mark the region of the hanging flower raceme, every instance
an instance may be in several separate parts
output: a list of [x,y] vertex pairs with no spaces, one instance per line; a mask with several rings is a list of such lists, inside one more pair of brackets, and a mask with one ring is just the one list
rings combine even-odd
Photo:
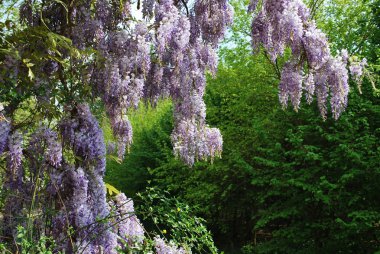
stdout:
[[302,80],[303,78],[301,69],[294,66],[294,63],[287,63],[284,67],[281,74],[281,81],[279,87],[279,98],[282,105],[286,108],[289,98],[295,110],[298,110],[301,99],[302,91]]
[[233,9],[227,0],[199,0],[195,2],[194,10],[195,14],[195,20],[194,20],[199,27],[202,35],[202,39],[216,47],[222,38],[223,38],[228,26],[232,23],[233,19]]
[[176,246],[174,243],[167,243],[167,242],[158,236],[154,238],[155,244],[155,249],[157,254],[187,254],[192,252],[187,252],[181,247]]
[[30,140],[28,150],[29,148],[31,156],[35,155],[36,156],[42,156],[42,160],[43,159],[52,166],[56,168],[60,166],[62,161],[62,145],[58,138],[57,133],[46,127],[41,127],[32,135]]
[[142,22],[136,24],[131,33],[124,31],[117,31],[109,34],[109,36],[102,41],[101,50],[102,54],[108,58],[104,65],[94,72],[92,79],[98,93],[104,102],[111,124],[112,129],[115,136],[118,141],[118,154],[120,159],[122,159],[126,149],[132,144],[132,127],[127,116],[128,109],[137,107],[144,93],[145,79],[148,74],[150,66],[150,45],[147,26]]
[[7,146],[9,134],[11,129],[11,124],[4,118],[2,119],[0,119],[0,155],[4,152]]
[[127,198],[124,193],[120,193],[113,197],[109,203],[111,212],[113,215],[111,222],[113,226],[112,229],[114,233],[118,235],[119,239],[119,243],[120,248],[124,249],[126,243],[129,247],[133,247],[137,245],[142,243],[145,237],[144,234],[144,229],[140,221],[137,217],[135,213],[134,206],[132,199]]
[[3,219],[2,235],[6,237],[14,237],[15,233],[16,226],[21,222],[20,218],[23,207],[25,203],[26,194],[26,190],[24,182],[24,172],[22,163],[23,155],[23,147],[24,139],[22,133],[18,131],[13,131],[8,135],[6,144],[7,156],[7,164],[5,177],[3,180],[3,189],[11,194],[6,197],[4,206]]
[[[292,53],[291,59],[285,64],[281,76],[281,81],[279,87],[279,96],[281,104],[286,107],[289,99],[295,110],[298,110],[303,91],[306,91],[306,99],[310,103],[315,92],[317,97],[319,107],[322,117],[326,119],[327,109],[327,99],[330,94],[330,104],[332,113],[334,118],[337,120],[347,105],[347,97],[349,91],[347,65],[348,54],[345,50],[342,56],[333,56],[330,51],[327,37],[321,30],[317,28],[315,22],[311,18],[310,12],[306,5],[300,0],[263,0],[261,9],[257,10],[259,0],[251,0],[248,10],[255,13],[252,25],[252,44],[254,48],[259,49],[261,44],[275,65],[279,56],[283,56],[286,48],[290,49]],[[355,73],[362,75],[354,63],[352,67],[353,76],[356,77]]]
[[[60,213],[55,219],[58,229],[56,238],[62,238],[62,232],[68,232],[62,229],[71,224],[78,233],[75,237],[75,248],[78,248],[89,253],[94,249],[103,248],[108,253],[113,253],[117,240],[117,236],[110,231],[107,219],[109,215],[109,209],[106,200],[106,192],[103,180],[105,169],[105,160],[106,150],[102,131],[96,119],[91,113],[87,104],[80,104],[71,110],[71,115],[60,123],[60,127],[65,147],[72,150],[76,157],[81,157],[80,168],[76,168],[72,166],[66,166],[63,176],[60,177],[61,186],[59,186],[61,199],[63,200],[62,209]],[[71,210],[67,219],[67,209]],[[98,223],[97,220],[104,220],[104,223]],[[71,243],[66,241],[66,247]],[[69,218],[69,223],[65,222]]]
[[[155,12],[156,37],[153,43],[155,46],[156,60],[152,62],[148,80],[148,86],[145,92],[146,96],[153,96],[153,103],[158,98],[170,95],[174,102],[174,112],[175,126],[172,136],[172,140],[175,154],[190,166],[196,161],[220,155],[222,142],[213,142],[216,140],[221,141],[220,132],[213,132],[213,138],[208,138],[209,129],[206,124],[206,112],[203,98],[206,82],[205,74],[208,69],[215,75],[218,60],[215,51],[215,47],[220,39],[224,35],[227,25],[231,23],[232,17],[232,9],[226,1],[196,1],[193,11],[189,17],[179,13],[179,9],[172,0],[167,0],[156,3]],[[208,22],[203,26],[199,26],[203,22]]]
[[[356,58],[358,57],[352,57],[349,62],[350,64],[349,70],[351,75],[357,84],[358,84],[359,92],[361,92],[361,83],[362,85],[365,69],[368,64],[367,65],[367,60],[368,59],[364,58],[360,61]],[[376,90],[375,86],[374,89]]]
[[82,157],[82,165],[87,167],[92,166],[95,172],[100,175],[103,175],[105,171],[105,159],[106,151],[103,134],[98,122],[94,116],[90,112],[89,106],[85,104],[81,104],[72,109],[72,116],[62,121],[60,125],[61,133],[64,145],[72,149],[76,156]]
[[23,151],[23,135],[18,131],[15,132],[11,134],[8,138],[8,166],[9,170],[15,174],[18,172],[20,167],[21,167]]

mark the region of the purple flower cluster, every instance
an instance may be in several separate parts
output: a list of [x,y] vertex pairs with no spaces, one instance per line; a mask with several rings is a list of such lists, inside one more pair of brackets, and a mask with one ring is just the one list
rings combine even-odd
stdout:
[[[203,160],[216,155],[220,154],[222,147],[219,141],[220,146],[216,147],[211,143],[210,136],[206,134],[209,133],[209,128],[206,123],[206,108],[203,99],[206,84],[205,75],[205,71],[208,69],[212,71],[216,70],[217,58],[214,49],[209,45],[203,45],[197,42],[188,48],[186,53],[183,58],[182,64],[178,71],[180,74],[176,83],[172,83],[171,93],[174,103],[174,108],[175,128],[172,136],[172,140],[175,154],[188,164],[191,165],[197,160]],[[215,133],[218,137],[215,139],[222,140],[220,132]],[[175,81],[175,78],[170,79]]]
[[21,167],[23,151],[23,135],[18,131],[17,131],[8,136],[8,152],[9,150],[8,159],[8,169],[15,174],[19,169]]
[[146,18],[152,18],[154,13],[154,6],[156,1],[154,0],[143,0],[142,3],[142,7],[143,16]]
[[290,100],[295,110],[298,110],[303,92],[306,91],[306,99],[310,103],[315,92],[316,94],[322,118],[326,118],[327,110],[327,98],[330,97],[331,110],[334,118],[337,120],[347,105],[347,98],[349,90],[347,68],[346,68],[348,56],[346,51],[340,56],[335,57],[331,55],[327,37],[321,30],[317,28],[315,22],[311,20],[310,11],[301,0],[264,0],[262,3],[262,9],[257,11],[258,0],[251,0],[249,11],[256,11],[252,24],[252,39],[253,47],[257,49],[262,45],[272,61],[276,62],[277,58],[283,55],[286,48],[290,48],[292,53],[292,57],[283,67],[279,89],[279,97],[281,103],[285,108]]
[[[131,3],[127,1],[120,5],[108,0],[100,0],[93,2],[89,1],[79,2],[72,5],[67,16],[63,6],[56,2],[44,4],[40,13],[47,20],[46,24],[51,31],[70,38],[76,47],[82,49],[90,47],[98,50],[98,56],[86,60],[85,69],[81,82],[88,84],[93,88],[93,93],[101,98],[105,106],[117,144],[118,156],[122,159],[126,149],[131,145],[133,132],[127,116],[128,109],[137,107],[142,97],[156,103],[159,98],[168,96],[172,97],[175,104],[176,127],[183,121],[192,123],[198,129],[196,143],[190,143],[186,146],[195,146],[199,156],[189,155],[192,159],[181,153],[181,158],[188,162],[196,159],[203,159],[220,153],[221,146],[205,145],[208,129],[205,122],[205,105],[203,101],[206,80],[205,75],[207,70],[215,74],[218,61],[216,54],[216,48],[233,19],[233,9],[227,0],[198,0],[191,4],[187,1],[161,0],[162,1],[146,0],[142,1],[142,10],[145,21],[137,21],[131,18]],[[70,128],[63,131],[63,142],[69,142],[76,152],[87,161],[87,157],[98,156],[96,151],[85,151],[82,142],[87,135],[84,131],[71,135]],[[35,11],[27,0],[20,8],[20,14],[26,24],[33,26],[35,22],[30,20]],[[56,62],[45,64],[44,70],[49,76],[58,70]],[[175,127],[173,136],[177,136],[179,128]],[[75,59],[73,64],[82,64]],[[213,147],[218,151],[211,151],[209,147]],[[69,22],[70,27],[64,27]]]
[[11,127],[10,123],[5,119],[1,119],[3,120],[0,120],[0,155],[4,152],[7,147],[8,139],[11,128]]
[[[88,253],[92,253],[101,246],[106,253],[116,253],[114,250],[117,244],[117,236],[110,231],[108,222],[98,222],[98,220],[106,220],[109,215],[109,209],[106,200],[106,192],[103,179],[105,170],[105,160],[106,150],[102,131],[96,119],[91,113],[87,104],[80,104],[71,110],[71,115],[62,121],[60,125],[61,133],[65,146],[73,151],[75,156],[82,159],[76,163],[82,166],[78,168],[67,165],[64,166],[64,172],[57,176],[52,176],[56,179],[60,197],[64,203],[60,212],[55,219],[56,239],[61,239],[67,231],[67,226],[71,225],[76,232],[75,239],[75,247]],[[66,241],[63,249],[68,248],[70,242]]]
[[132,127],[128,119],[127,114],[128,109],[137,107],[144,92],[145,78],[149,72],[150,64],[150,43],[148,39],[148,30],[145,23],[141,22],[135,24],[131,32],[124,31],[126,30],[109,33],[107,38],[103,40],[100,46],[102,54],[108,59],[104,66],[95,71],[92,80],[100,96],[104,101],[114,134],[118,141],[118,154],[120,158],[123,158],[126,148],[129,147],[132,141]]
[[[77,168],[67,165],[63,166],[64,171],[55,176],[54,181],[55,188],[58,188],[59,199],[62,203],[60,209],[53,219],[53,234],[54,238],[59,244],[56,250],[63,250],[69,253],[97,253],[101,248],[107,253],[116,253],[115,249],[117,245],[117,236],[109,230],[109,226],[107,221],[98,221],[106,218],[109,214],[107,206],[105,202],[105,192],[99,191],[105,188],[101,177],[99,182],[92,178],[92,175],[82,168]],[[68,230],[74,230],[68,237]],[[98,186],[94,189],[94,185],[102,184],[102,186]]]
[[154,238],[156,254],[185,254],[190,252],[186,252],[182,247],[179,247],[172,243],[168,243],[164,240],[158,236]]
[[[51,30],[59,34],[63,33],[65,36],[69,37],[78,48],[83,48],[91,46],[97,46],[100,41],[107,37],[110,32],[118,29],[118,25],[130,17],[130,5],[129,1],[125,1],[125,4],[115,4],[107,0],[98,0],[94,2],[84,1],[73,4],[70,7],[70,15],[66,16],[62,4],[54,2],[50,4],[46,4],[42,11],[43,11],[43,16],[51,21],[47,24]],[[64,29],[63,25],[68,23],[73,25],[68,29]],[[23,14],[23,8],[19,11]]]
[[46,160],[50,165],[57,168],[61,165],[62,159],[62,144],[59,142],[57,133],[46,127],[41,127],[33,134],[29,142],[29,146],[30,154],[34,154],[34,155],[38,156],[42,155],[42,158]]
[[367,59],[365,58],[362,59],[362,61],[357,60],[359,59],[353,58],[350,62],[350,68],[349,66],[350,73],[355,81],[360,85],[362,82],[364,69],[366,68],[367,64]]
[[226,28],[232,21],[232,7],[225,1],[196,1],[193,10],[188,17],[182,14],[172,0],[165,0],[156,4],[155,13],[156,36],[154,42],[157,60],[152,62],[145,93],[154,103],[160,96],[169,96],[173,97],[175,126],[172,136],[172,140],[175,154],[190,166],[197,160],[201,160],[220,155],[222,147],[222,138],[219,131],[209,128],[206,124],[206,108],[203,99],[206,83],[205,72],[208,70],[215,74],[218,60],[215,50],[216,45],[224,35]]
[[88,105],[84,104],[80,104],[72,110],[72,116],[63,120],[60,125],[63,144],[73,149],[76,156],[82,158],[83,165],[82,166],[86,168],[93,165],[96,174],[103,175],[105,170],[105,162],[106,150],[104,140],[103,133],[96,118],[91,113]]
[[211,159],[217,156],[221,157],[222,143],[223,145],[222,137],[219,130],[215,128],[210,128],[206,126],[202,126],[189,120],[190,121],[182,121],[177,125],[175,130],[172,135],[172,139],[174,144],[174,151],[175,155],[180,157],[185,162],[189,165],[193,165],[195,161],[200,160],[207,160],[207,158],[211,157]]
[[286,108],[289,98],[295,110],[299,110],[299,105],[302,94],[302,76],[303,76],[301,68],[297,68],[296,63],[287,62],[284,67],[281,74],[281,81],[279,85],[279,99],[282,105]]
[[15,230],[16,226],[20,223],[18,219],[22,212],[23,206],[26,202],[25,198],[26,187],[24,183],[24,172],[22,164],[23,152],[23,135],[18,131],[13,131],[12,133],[8,133],[7,150],[8,151],[7,158],[7,167],[5,172],[6,174],[3,180],[3,188],[8,191],[12,195],[7,196],[5,200],[4,207],[3,224],[3,236],[8,237],[13,237],[15,234]]
[[[57,247],[69,251],[76,247],[70,245],[69,241],[63,241],[67,237],[66,233],[69,225],[75,229],[87,226],[93,221],[93,217],[87,204],[87,199],[88,181],[82,168],[76,169],[67,165],[64,166],[65,171],[56,177],[54,184],[55,188],[60,187],[58,195],[62,195],[62,199],[64,208],[57,213],[53,220],[53,235],[56,240],[60,242],[60,246]],[[82,233],[78,230],[74,240],[77,241],[84,237]]]
[[50,130],[47,130],[46,136],[47,148],[47,156],[46,156],[49,162],[52,166],[57,167],[61,165],[62,157],[62,146],[60,142],[58,140],[57,133],[54,132]]
[[330,92],[330,99],[331,109],[334,119],[338,119],[341,114],[347,106],[348,98],[349,87],[348,80],[349,77],[347,68],[341,57],[337,57],[335,58],[331,58],[326,65],[326,69],[325,72],[327,76],[327,83],[329,84]]
[[21,23],[24,23],[33,24],[34,17],[33,16],[32,0],[28,0],[24,2],[20,5],[20,19]]
[[111,221],[113,228],[113,232],[120,237],[119,246],[123,249],[125,243],[130,247],[132,247],[139,243],[142,243],[144,239],[144,230],[139,220],[135,214],[134,205],[132,200],[127,198],[124,193],[118,193],[109,203],[113,217]]
[[213,46],[217,46],[221,39],[223,38],[227,28],[233,21],[233,9],[227,0],[199,0],[195,2],[194,10],[195,14],[195,24],[192,24],[198,26],[202,35],[202,39],[207,42],[212,44]]

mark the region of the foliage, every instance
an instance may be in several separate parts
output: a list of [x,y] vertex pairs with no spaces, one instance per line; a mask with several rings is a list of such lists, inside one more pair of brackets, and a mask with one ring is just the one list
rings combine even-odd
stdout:
[[166,239],[169,239],[178,245],[182,246],[186,249],[190,250],[194,253],[208,253],[213,254],[218,252],[215,246],[210,233],[206,228],[204,224],[205,222],[202,218],[194,216],[191,208],[187,205],[179,201],[173,197],[168,197],[169,193],[161,191],[157,189],[148,187],[146,191],[138,195],[141,204],[137,209],[137,213],[141,215],[150,234],[155,235],[160,235]]
[[[172,148],[170,142],[170,131],[173,127],[172,114],[172,105],[170,101],[166,100],[160,101],[156,107],[147,106],[141,105],[137,110],[130,113],[130,118],[134,131],[134,141],[131,146],[130,151],[121,164],[110,158],[107,161],[107,169],[105,179],[130,197],[135,197],[136,193],[145,191],[147,181],[151,179],[148,169],[158,167],[160,162],[172,157]],[[110,131],[106,122],[103,126],[103,130]],[[165,153],[161,153],[164,149]]]
[[[53,252],[54,250],[54,240],[50,238],[43,235],[39,238],[37,242],[31,241],[28,237],[29,233],[28,235],[27,229],[21,226],[18,226],[17,229],[17,240],[16,238],[17,253],[24,254],[52,254],[57,252]],[[0,245],[0,251],[3,253],[12,253],[12,251],[7,249],[5,245],[1,244]]]
[[[341,48],[345,48],[349,49],[351,54],[362,55],[367,57],[371,62],[375,62],[378,57],[379,52],[376,52],[379,44],[378,40],[375,39],[380,37],[378,33],[379,29],[378,24],[380,23],[377,21],[379,9],[378,1],[374,0],[364,1],[366,0],[358,0],[353,3],[346,0],[329,0],[321,3],[315,17],[322,28],[328,34],[334,49]],[[352,24],[355,26],[349,26],[344,24]]]
[[[255,155],[253,164],[255,169],[252,173],[251,182],[256,191],[257,197],[256,202],[258,208],[253,216],[255,223],[254,230],[260,233],[263,241],[257,245],[257,251],[264,253],[269,253],[280,249],[285,253],[293,253],[296,248],[298,253],[343,252],[354,253],[360,251],[370,253],[379,248],[378,236],[379,204],[374,195],[378,190],[376,183],[379,179],[379,143],[378,128],[379,106],[373,104],[367,100],[353,95],[350,99],[356,103],[349,107],[346,115],[342,116],[341,121],[334,123],[326,123],[311,121],[312,112],[302,112],[301,120],[295,125],[284,128],[289,122],[282,118],[281,126],[273,126],[284,132],[284,138],[274,143],[267,141],[268,145],[260,147],[259,153]],[[265,233],[269,233],[270,240],[265,241]]]
[[[169,197],[167,192],[154,188],[147,187],[143,193],[137,193],[135,200],[138,204],[134,210],[133,200],[127,198],[114,187],[112,185],[106,184],[111,196],[109,204],[112,206],[110,219],[112,226],[120,231],[124,231],[127,237],[123,239],[123,244],[119,248],[119,253],[150,253],[154,250],[159,254],[176,253],[180,254],[197,253],[218,253],[213,241],[211,234],[206,228],[205,221],[201,218],[195,216],[191,208],[186,204],[173,197]],[[143,219],[144,228],[139,220],[136,216]]]

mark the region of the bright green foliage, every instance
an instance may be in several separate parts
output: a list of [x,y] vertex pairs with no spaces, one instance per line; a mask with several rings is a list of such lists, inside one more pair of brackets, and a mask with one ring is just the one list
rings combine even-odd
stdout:
[[364,55],[374,62],[379,55],[378,48],[380,44],[379,40],[380,32],[379,28],[380,6],[378,0],[324,0],[326,1],[313,0],[322,3],[318,9],[316,17],[320,27],[325,31],[326,31],[335,49],[346,48],[350,50],[350,53]]
[[189,206],[179,201],[175,198],[169,198],[167,193],[158,190],[153,188],[148,188],[145,192],[137,195],[142,204],[137,207],[137,212],[144,221],[147,229],[153,237],[159,235],[165,239],[169,239],[175,243],[194,253],[214,254],[218,253],[210,233],[206,228],[204,224],[204,219],[198,217],[194,217],[192,210]]
[[260,252],[269,253],[280,250],[285,253],[292,253],[296,250],[300,253],[334,253],[342,251],[349,253],[371,253],[380,247],[379,237],[380,203],[376,197],[380,190],[378,183],[380,179],[380,149],[379,128],[380,106],[375,104],[354,94],[351,97],[351,105],[340,121],[323,123],[314,119],[312,110],[303,110],[299,115],[283,119],[273,127],[284,132],[284,136],[279,140],[268,139],[265,146],[261,146],[255,154],[251,182],[257,193],[257,209],[253,216],[255,223],[254,231],[271,233],[271,241],[257,240],[263,242],[256,247]]

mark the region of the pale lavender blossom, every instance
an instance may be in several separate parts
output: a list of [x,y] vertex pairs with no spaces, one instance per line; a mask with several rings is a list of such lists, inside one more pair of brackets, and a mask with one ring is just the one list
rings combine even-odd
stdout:
[[23,148],[23,136],[21,132],[17,131],[15,131],[9,136],[8,137],[8,152],[9,150],[8,159],[8,168],[9,168],[11,172],[17,172],[20,167],[22,162]]
[[[317,27],[315,21],[311,20],[310,11],[301,0],[262,0],[262,7],[254,17],[252,24],[252,45],[256,50],[262,45],[275,65],[278,57],[284,55],[285,48],[290,48],[292,53],[291,59],[284,66],[281,75],[281,81],[279,85],[279,96],[280,102],[283,106],[287,106],[288,101],[290,100],[295,110],[299,109],[303,90],[306,90],[306,100],[310,104],[315,93],[320,111],[323,118],[325,118],[327,113],[327,99],[330,95],[330,103],[333,116],[336,120],[346,107],[349,88],[348,83],[348,76],[346,67],[349,56],[347,50],[342,50],[339,56],[335,57],[331,55],[330,49],[326,35]],[[257,1],[252,0],[249,7],[252,11],[257,8]],[[354,73],[360,73],[360,69],[359,65],[351,65]],[[303,78],[305,72],[310,74]]]
[[330,100],[331,110],[333,114],[334,119],[338,119],[341,114],[347,105],[348,95],[349,91],[348,76],[348,71],[344,62],[343,62],[341,57],[330,60],[327,68],[328,74],[328,79],[327,81],[330,85]]
[[9,134],[11,129],[11,126],[7,119],[1,119],[0,122],[0,155],[4,152],[7,146]]
[[132,141],[132,128],[128,120],[127,114],[128,108],[136,108],[144,94],[145,78],[148,74],[151,66],[150,51],[150,44],[147,27],[145,23],[141,22],[135,25],[134,29],[130,33],[124,30],[111,33],[103,43],[102,48],[103,54],[107,55],[109,59],[101,69],[97,70],[92,78],[93,81],[96,85],[99,95],[103,99],[111,123],[111,127],[118,143],[118,155],[121,160],[124,156],[125,150],[129,147]]
[[256,9],[259,2],[259,0],[250,0],[250,2],[248,8],[248,12],[254,12]]
[[196,1],[194,6],[195,18],[195,22],[199,24],[202,38],[205,41],[216,47],[220,41],[224,36],[228,26],[232,23],[233,19],[233,9],[227,0],[207,0],[209,1],[201,0]]
[[311,104],[313,100],[313,96],[315,92],[315,86],[314,77],[313,73],[309,73],[305,79],[304,80],[304,88],[306,92],[306,99],[308,104]]
[[123,241],[119,241],[119,246],[123,248],[125,242],[129,247],[133,247],[137,244],[142,243],[145,237],[144,234],[144,229],[141,224],[135,213],[133,201],[126,197],[124,193],[118,193],[109,203],[112,211],[115,215],[112,219],[113,228],[113,232],[119,236]]
[[46,135],[46,140],[47,146],[46,153],[48,160],[52,166],[57,167],[61,165],[62,157],[62,146],[58,139],[57,133],[52,131],[48,129]]
[[143,9],[142,7],[143,16],[146,18],[151,18],[153,16],[154,6],[156,1],[154,0],[144,0],[142,1],[142,5]]
[[206,137],[208,148],[208,157],[212,158],[211,159],[215,157],[221,157],[221,155],[223,147],[223,141],[221,133],[219,129],[215,128],[206,128]]
[[281,81],[279,87],[279,91],[280,89],[279,96],[280,102],[285,108],[288,104],[289,98],[296,112],[299,108],[300,102],[302,95],[302,79],[303,77],[302,70],[296,68],[293,63],[287,63],[284,67],[281,74]]
[[116,150],[116,146],[115,142],[108,142],[107,147],[106,146],[107,153],[108,155],[113,154],[115,153],[117,149]]
[[156,254],[187,254],[192,252],[186,251],[181,247],[176,246],[174,243],[168,243],[164,240],[158,236],[154,238]]
[[367,59],[365,58],[363,58],[362,61],[358,61],[352,60],[350,63],[350,68],[349,66],[350,73],[354,79],[354,80],[360,84],[361,84],[362,81],[363,71],[367,65]]
[[98,122],[94,116],[90,112],[89,106],[85,104],[80,104],[75,109],[76,113],[70,118],[63,120],[60,125],[62,137],[65,145],[73,148],[75,155],[81,157],[83,160],[83,165],[95,164],[96,171],[103,174],[105,170],[105,159],[106,151],[103,134]]
[[342,49],[340,52],[340,56],[342,57],[342,61],[347,65],[349,60],[349,54],[347,50],[346,49]]

